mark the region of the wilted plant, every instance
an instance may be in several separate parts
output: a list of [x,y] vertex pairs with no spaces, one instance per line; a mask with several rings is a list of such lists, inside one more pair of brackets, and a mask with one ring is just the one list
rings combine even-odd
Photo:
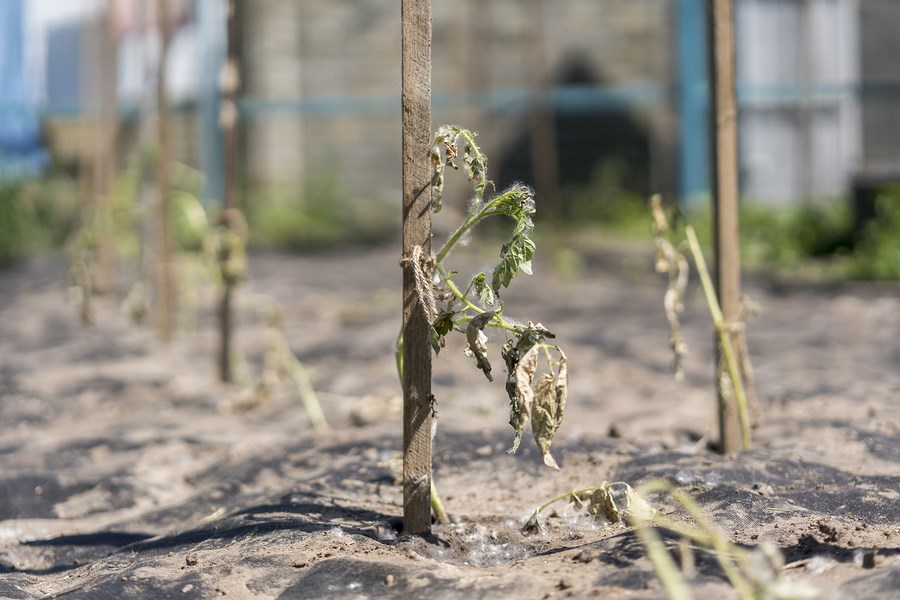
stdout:
[[262,311],[266,320],[267,338],[268,346],[265,357],[265,372],[263,376],[263,384],[268,392],[271,388],[274,381],[279,381],[285,374],[293,382],[312,426],[315,430],[323,430],[328,428],[328,424],[309,375],[304,366],[291,350],[283,329],[283,312],[279,305],[273,302]]
[[[86,325],[94,321],[92,298],[96,290],[95,282],[102,245],[113,249],[113,254],[121,259],[132,261],[138,257],[140,244],[137,231],[139,211],[136,205],[140,176],[139,166],[134,165],[120,174],[115,180],[107,198],[108,210],[101,210],[95,202],[83,208],[82,215],[82,225],[74,235],[69,247],[72,264],[70,268],[71,284],[68,294],[77,306],[81,320]],[[105,282],[111,289],[115,288],[115,272],[104,274],[112,280]]]
[[[475,143],[475,133],[457,126],[443,125],[435,134],[431,150],[432,169],[432,208],[435,213],[441,211],[446,168],[457,170],[460,157],[468,180],[474,192],[464,221],[432,257],[412,256],[406,263],[414,269],[416,291],[431,324],[429,341],[436,355],[444,348],[446,336],[455,331],[466,336],[466,352],[489,381],[493,381],[492,366],[488,353],[486,329],[501,330],[507,337],[499,352],[507,370],[506,391],[510,401],[510,423],[516,434],[509,453],[514,453],[520,444],[525,427],[530,419],[533,436],[548,466],[559,468],[550,451],[552,441],[563,417],[567,393],[566,354],[551,340],[556,336],[539,323],[522,324],[505,316],[501,294],[520,273],[530,274],[535,245],[531,235],[534,226],[532,218],[536,210],[533,190],[518,183],[491,197],[485,198],[486,189],[494,184],[487,179],[487,158]],[[502,215],[513,220],[513,227],[508,239],[500,248],[499,260],[492,270],[477,273],[464,285],[459,285],[455,278],[459,273],[445,266],[445,260],[483,220]],[[398,338],[397,358],[398,370],[402,374],[402,338]],[[539,375],[540,363],[546,366]]]
[[[655,194],[650,200],[653,232],[657,248],[656,271],[668,274],[668,285],[664,300],[665,313],[670,326],[669,342],[674,356],[672,367],[677,380],[683,378],[682,361],[687,352],[687,347],[682,334],[678,315],[683,311],[683,300],[688,281],[689,263],[682,249],[685,243],[694,261],[713,325],[717,333],[725,368],[719,369],[720,377],[717,383],[722,397],[734,397],[737,407],[744,450],[751,447],[751,426],[748,405],[756,412],[752,369],[747,351],[742,320],[735,323],[725,320],[695,232],[691,225],[684,225],[685,241],[676,241],[660,196]],[[748,314],[756,310],[745,298],[743,314]],[[732,334],[737,334],[738,349],[732,343]],[[745,381],[749,393],[745,396]]]
[[[804,583],[789,580],[783,576],[784,561],[781,553],[771,544],[763,543],[752,549],[733,544],[720,529],[704,515],[697,503],[685,491],[657,478],[636,489],[624,482],[602,483],[598,485],[565,493],[537,507],[521,529],[525,535],[532,535],[545,531],[540,514],[555,503],[567,500],[580,511],[604,525],[624,525],[632,528],[642,544],[667,594],[674,600],[687,600],[692,597],[685,579],[693,576],[693,553],[695,548],[712,552],[727,578],[742,600],[755,600],[761,598],[788,600],[814,599],[820,597],[817,591]],[[652,507],[645,499],[649,494],[667,493],[693,522],[689,523],[673,519]],[[678,536],[682,541],[677,545],[681,558],[681,569],[677,566],[659,534],[660,529]]]

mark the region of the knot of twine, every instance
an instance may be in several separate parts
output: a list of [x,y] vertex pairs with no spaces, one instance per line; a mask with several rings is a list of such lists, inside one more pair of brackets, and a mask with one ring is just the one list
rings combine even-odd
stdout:
[[720,330],[735,336],[739,361],[739,367],[746,383],[747,398],[754,426],[762,421],[762,416],[755,390],[755,375],[749,356],[746,337],[746,319],[751,316],[757,316],[761,311],[760,306],[746,295],[741,295],[737,319],[732,321],[725,321],[718,326]]
[[411,255],[400,260],[401,267],[412,267],[415,292],[418,300],[418,304],[425,314],[429,324],[433,324],[437,318],[437,309],[433,293],[432,278],[432,272],[434,265],[434,260],[432,256],[425,257],[421,245],[414,245],[411,251]]

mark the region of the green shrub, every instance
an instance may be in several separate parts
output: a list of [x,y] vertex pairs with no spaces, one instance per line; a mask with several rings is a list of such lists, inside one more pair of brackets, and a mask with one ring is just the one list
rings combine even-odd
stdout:
[[579,188],[570,189],[566,192],[568,208],[566,218],[574,224],[588,222],[595,224],[605,229],[610,229],[623,234],[643,234],[647,233],[646,216],[646,199],[628,190],[626,183],[628,171],[623,161],[609,160],[596,165],[588,184]]
[[289,250],[298,250],[330,247],[349,244],[368,244],[383,241],[399,229],[399,219],[395,208],[387,203],[351,194],[341,186],[336,175],[325,173],[316,176],[299,189],[273,188],[251,192],[246,203],[246,213],[250,230],[250,241],[253,246]]
[[854,276],[867,279],[890,280],[900,279],[900,185],[884,190],[876,199],[876,217],[864,227],[857,244],[852,263]]
[[41,180],[0,182],[0,264],[7,265],[18,259],[38,251],[62,245],[77,225],[79,208],[74,183],[66,177],[55,176]]

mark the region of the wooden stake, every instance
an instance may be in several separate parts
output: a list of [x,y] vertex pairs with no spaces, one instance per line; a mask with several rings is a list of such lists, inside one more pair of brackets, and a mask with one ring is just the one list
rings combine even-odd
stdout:
[[118,45],[114,28],[114,4],[110,1],[101,25],[102,34],[97,43],[99,54],[98,60],[102,90],[99,104],[101,112],[97,119],[98,125],[99,148],[97,164],[97,210],[101,220],[101,231],[98,249],[98,276],[96,282],[100,292],[115,295],[117,281],[117,261],[114,223],[115,215],[114,199],[118,157],[117,153],[118,123],[119,114],[117,96],[117,51]]
[[173,247],[172,215],[170,189],[170,136],[168,118],[169,105],[166,89],[166,67],[170,38],[168,18],[168,0],[158,0],[157,5],[158,26],[161,44],[157,82],[158,139],[157,172],[160,248],[158,263],[158,280],[157,293],[158,325],[161,339],[165,342],[170,341],[174,330],[175,296],[174,280],[172,271]]
[[404,529],[407,534],[426,535],[431,532],[431,506],[430,501],[432,457],[432,437],[431,350],[427,341],[430,327],[423,300],[416,291],[415,278],[416,269],[427,268],[426,264],[412,264],[413,257],[431,257],[431,168],[430,155],[431,133],[431,65],[432,21],[430,0],[402,0],[402,145],[403,167],[403,208],[402,251],[404,259],[403,278],[403,381],[404,410],[403,461],[404,489]]
[[557,221],[560,215],[559,172],[559,158],[557,150],[557,136],[555,114],[551,93],[552,82],[547,67],[546,47],[543,34],[543,0],[531,0],[525,5],[526,17],[530,22],[529,35],[525,36],[526,47],[523,55],[529,64],[528,71],[532,74],[531,89],[533,98],[530,110],[531,148],[531,156],[535,186],[540,198],[541,216],[549,221]]
[[[226,60],[220,78],[222,98],[220,121],[223,137],[224,164],[223,208],[221,225],[225,228],[230,228],[231,213],[235,207],[234,197],[237,151],[236,131],[237,127],[237,117],[236,100],[239,84],[236,37],[237,33],[236,0],[229,0],[228,5],[226,36]],[[219,374],[222,382],[228,383],[232,382],[231,361],[231,352],[233,328],[232,301],[233,285],[229,277],[223,277],[222,295],[219,310],[220,332]],[[229,252],[231,248],[221,248],[220,252]],[[221,260],[227,260],[228,256],[222,256]]]
[[[709,0],[710,73],[713,159],[711,173],[711,186],[714,202],[714,228],[716,287],[726,325],[737,322],[739,314],[740,272],[738,217],[737,111],[735,92],[734,47],[734,23],[733,0]],[[741,451],[743,445],[737,407],[733,395],[723,394],[718,384],[724,371],[721,346],[717,344],[717,360],[716,373],[720,435],[720,450],[725,453]],[[739,347],[732,332],[732,346]]]

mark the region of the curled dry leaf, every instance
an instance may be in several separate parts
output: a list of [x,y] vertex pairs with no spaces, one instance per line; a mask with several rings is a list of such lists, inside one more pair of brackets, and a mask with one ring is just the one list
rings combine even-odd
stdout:
[[653,234],[663,234],[668,231],[668,220],[662,205],[662,197],[658,194],[654,194],[650,200],[650,205],[651,215],[653,220],[652,224]]
[[515,397],[511,399],[511,411],[510,422],[516,433],[516,439],[513,446],[509,452],[514,453],[518,447],[524,428],[530,417],[534,396],[534,391],[531,386],[536,372],[539,346],[534,345],[521,357],[511,375],[514,385]]
[[625,516],[632,522],[637,521],[643,522],[651,520],[656,513],[655,509],[639,494],[629,485],[625,484],[625,499],[626,505],[624,511]]
[[609,485],[603,485],[592,492],[588,498],[588,514],[596,519],[611,523],[617,523],[621,521],[621,516],[610,489]]
[[442,199],[444,183],[444,164],[441,158],[439,148],[436,143],[431,149],[431,161],[433,169],[432,184],[432,209],[434,213],[440,212],[442,205]]
[[652,227],[657,248],[657,255],[655,267],[657,272],[668,274],[668,285],[664,298],[664,306],[665,314],[670,326],[669,344],[673,354],[672,370],[677,381],[683,378],[682,361],[688,350],[681,331],[679,315],[683,310],[683,300],[688,281],[689,271],[689,263],[683,253],[679,252],[666,236],[670,229],[665,212],[662,207],[660,197],[656,195],[650,199],[650,207],[652,218]]
[[472,281],[475,292],[478,297],[480,302],[485,305],[493,306],[495,302],[495,297],[493,291],[487,284],[485,280],[485,273],[481,272]]
[[549,373],[542,375],[536,387],[532,411],[532,429],[533,435],[547,466],[558,470],[559,466],[550,453],[550,448],[554,437],[563,420],[567,391],[567,371],[565,354],[560,350],[560,362],[556,375]]
[[522,532],[525,536],[530,535],[540,534],[544,532],[544,528],[539,517],[539,510],[535,510],[531,516],[522,527]]
[[537,382],[532,410],[532,433],[547,466],[558,470],[559,466],[550,453],[550,447],[554,433],[558,425],[555,416],[555,400],[554,377],[551,373],[541,375]]
[[456,143],[456,136],[446,138],[443,142],[445,149],[445,164],[458,171],[458,167],[454,162],[458,156],[458,149]]
[[484,328],[490,320],[494,318],[496,312],[488,311],[475,316],[468,324],[466,329],[467,347],[466,353],[475,357],[477,366],[485,375],[489,381],[493,381],[493,377],[491,374],[492,367],[488,358],[486,344],[487,339],[483,331]]

